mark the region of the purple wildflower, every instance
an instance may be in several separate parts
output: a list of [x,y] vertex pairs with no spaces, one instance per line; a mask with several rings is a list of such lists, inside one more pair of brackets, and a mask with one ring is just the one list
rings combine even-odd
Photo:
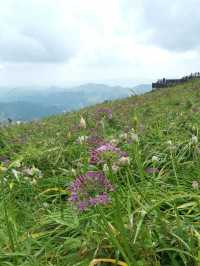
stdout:
[[91,151],[90,163],[93,164],[99,164],[103,163],[106,159],[114,159],[112,158],[118,159],[124,156],[128,156],[127,155],[126,153],[121,151],[120,149],[110,143],[106,143],[95,149],[96,150]]
[[110,182],[105,176],[102,172],[97,172],[89,171],[84,175],[77,177],[73,183],[71,185],[69,189],[71,193],[71,197],[68,200],[75,204],[80,211],[83,211],[89,208],[89,207],[99,205],[97,204],[105,205],[110,202],[110,199],[108,193],[114,191],[112,184]]
[[10,161],[6,156],[2,155],[0,155],[0,163],[2,163],[7,166],[9,165]]
[[109,119],[109,120],[112,119],[113,115],[112,114],[112,110],[108,108],[99,108],[96,112],[96,116],[98,119],[102,117],[105,117]]
[[94,135],[89,137],[88,137],[87,141],[88,145],[92,146],[93,147],[97,147],[104,144],[106,142],[99,136]]
[[146,173],[150,174],[159,173],[159,169],[157,168],[149,167],[148,166],[145,170]]

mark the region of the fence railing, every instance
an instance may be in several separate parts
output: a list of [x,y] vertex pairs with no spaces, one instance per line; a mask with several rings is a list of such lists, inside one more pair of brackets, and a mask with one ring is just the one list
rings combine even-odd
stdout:
[[163,88],[172,86],[182,83],[189,81],[193,79],[200,79],[200,72],[195,72],[197,73],[191,73],[190,75],[182,77],[183,78],[177,79],[164,79],[166,78],[161,79],[154,83],[152,83],[152,89]]

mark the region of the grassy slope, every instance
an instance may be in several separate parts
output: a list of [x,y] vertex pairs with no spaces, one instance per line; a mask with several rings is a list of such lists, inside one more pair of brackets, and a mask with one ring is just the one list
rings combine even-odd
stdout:
[[[82,110],[76,113],[53,117],[37,122],[0,129],[0,155],[9,158],[12,163],[6,173],[2,172],[0,212],[0,265],[25,265],[29,266],[52,265],[63,266],[88,265],[93,258],[118,258],[130,265],[200,265],[200,201],[199,188],[193,189],[192,184],[193,180],[200,182],[200,146],[191,142],[192,135],[198,136],[200,125],[200,83],[197,81],[187,84],[121,100],[107,103]],[[131,165],[123,168],[117,173],[109,173],[108,177],[115,184],[115,191],[112,196],[112,203],[105,207],[91,209],[84,213],[78,213],[67,201],[68,194],[67,187],[74,178],[73,167],[78,175],[92,169],[88,162],[89,156],[89,148],[87,144],[81,145],[76,142],[77,138],[82,135],[90,136],[95,134],[107,140],[114,138],[120,141],[118,146],[129,154],[131,161]],[[95,111],[102,106],[113,109],[113,119],[104,121],[105,127],[94,117]],[[22,167],[30,167],[34,165],[42,171],[43,178],[35,178],[37,182],[33,181],[33,177],[26,178],[24,174],[20,174]],[[119,135],[124,132],[129,132],[133,127],[139,136],[139,144],[132,142],[128,143],[119,139]],[[87,130],[81,130],[77,127],[81,115],[85,116],[87,123]],[[144,170],[148,167],[159,169],[159,173],[147,174]],[[159,163],[152,163],[152,156],[159,157]],[[14,177],[12,169],[19,170],[18,177]],[[173,144],[172,150],[166,142],[170,140]]]

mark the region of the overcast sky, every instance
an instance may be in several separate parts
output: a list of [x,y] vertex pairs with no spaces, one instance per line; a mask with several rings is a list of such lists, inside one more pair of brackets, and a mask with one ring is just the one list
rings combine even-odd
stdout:
[[200,0],[88,0],[0,0],[0,85],[18,86],[23,85],[69,85],[73,83],[96,82],[125,85],[149,82],[164,76],[168,77],[181,76],[191,72],[200,71]]

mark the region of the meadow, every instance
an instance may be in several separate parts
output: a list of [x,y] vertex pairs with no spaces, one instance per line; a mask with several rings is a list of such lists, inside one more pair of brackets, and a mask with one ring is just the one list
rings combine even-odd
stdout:
[[126,99],[107,102],[74,112],[47,118],[40,121],[0,127],[0,182],[0,266],[86,266],[105,265],[138,266],[200,266],[200,144],[199,140],[200,118],[200,81],[192,81],[175,87],[157,90],[138,96],[133,96]]

